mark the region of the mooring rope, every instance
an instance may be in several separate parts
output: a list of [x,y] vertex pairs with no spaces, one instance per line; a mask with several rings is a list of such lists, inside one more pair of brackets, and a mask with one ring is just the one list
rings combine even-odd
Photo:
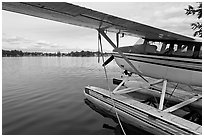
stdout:
[[[111,91],[108,80],[108,76],[106,66],[105,65],[103,66],[104,70],[106,79],[107,85],[110,95],[111,101],[112,101],[114,110],[118,121],[124,135],[126,135],[126,134],[123,127],[118,114],[116,110],[116,108],[114,100],[113,100]],[[101,37],[100,33],[98,31],[98,45],[99,43],[101,50],[101,54],[103,63],[104,65],[105,60],[104,59],[102,46]]]

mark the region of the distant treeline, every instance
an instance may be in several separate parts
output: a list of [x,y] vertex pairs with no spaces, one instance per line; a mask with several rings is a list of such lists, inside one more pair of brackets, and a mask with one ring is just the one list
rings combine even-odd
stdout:
[[[25,52],[18,50],[10,50],[12,51],[6,50],[2,50],[2,57],[15,57],[30,56],[59,56],[57,57],[64,56],[80,57],[88,57],[99,56],[97,55],[101,56],[101,53],[100,52],[84,51],[83,50],[79,52],[77,51],[73,52],[73,51],[69,53],[62,53],[58,52],[54,53],[50,53],[36,52]],[[104,53],[105,57],[106,56],[110,55],[110,53]]]

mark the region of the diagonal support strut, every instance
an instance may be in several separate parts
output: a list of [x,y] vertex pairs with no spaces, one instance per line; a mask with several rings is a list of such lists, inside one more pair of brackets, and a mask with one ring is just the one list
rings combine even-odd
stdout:
[[164,110],[162,111],[167,112],[172,112],[187,105],[196,101],[202,98],[202,96],[198,95],[193,97],[192,98],[182,102],[178,104]]
[[142,75],[135,67],[128,59],[122,52],[112,41],[105,33],[104,30],[99,29],[98,32],[99,30],[99,32],[110,44],[124,59],[132,68],[135,72],[136,73],[144,80],[148,83],[149,83]]
[[164,80],[163,83],[162,91],[160,99],[159,108],[159,110],[163,110],[163,108],[165,96],[167,84],[167,80]]

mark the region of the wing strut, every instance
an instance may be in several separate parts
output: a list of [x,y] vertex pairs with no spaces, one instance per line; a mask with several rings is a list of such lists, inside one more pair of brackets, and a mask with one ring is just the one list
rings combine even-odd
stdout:
[[160,99],[159,108],[161,110],[163,110],[163,108],[165,96],[167,84],[167,80],[164,80],[163,83],[162,91]]
[[149,83],[142,75],[135,67],[128,59],[122,52],[112,41],[105,33],[104,30],[98,29],[98,31],[110,44],[124,59],[132,68],[135,72],[136,73],[144,80],[148,83]]

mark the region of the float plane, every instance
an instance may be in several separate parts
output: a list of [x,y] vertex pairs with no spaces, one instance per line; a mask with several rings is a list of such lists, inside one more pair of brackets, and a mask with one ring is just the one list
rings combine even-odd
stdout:
[[[2,5],[3,10],[19,13],[64,23],[95,29],[98,33],[99,43],[101,43],[101,35],[114,48],[112,56],[103,63],[104,68],[108,63],[114,59],[118,66],[124,71],[122,79],[113,79],[113,83],[119,85],[112,91],[92,86],[86,86],[84,92],[86,99],[99,108],[105,110],[110,114],[117,117],[119,123],[121,121],[147,131],[153,134],[180,134],[184,135],[189,134],[202,134],[202,91],[197,92],[197,89],[202,88],[202,40],[198,38],[187,36],[169,31],[157,28],[97,11],[68,3],[60,2],[3,2]],[[127,35],[140,38],[141,43],[137,43],[131,46],[120,47],[119,42],[119,38]],[[107,34],[109,32],[116,34],[116,44]],[[183,90],[178,88],[180,84],[187,85],[191,91]],[[141,80],[135,79],[133,75],[137,75]],[[173,82],[173,86],[167,86]],[[149,78],[154,78],[154,80],[150,80]]]

